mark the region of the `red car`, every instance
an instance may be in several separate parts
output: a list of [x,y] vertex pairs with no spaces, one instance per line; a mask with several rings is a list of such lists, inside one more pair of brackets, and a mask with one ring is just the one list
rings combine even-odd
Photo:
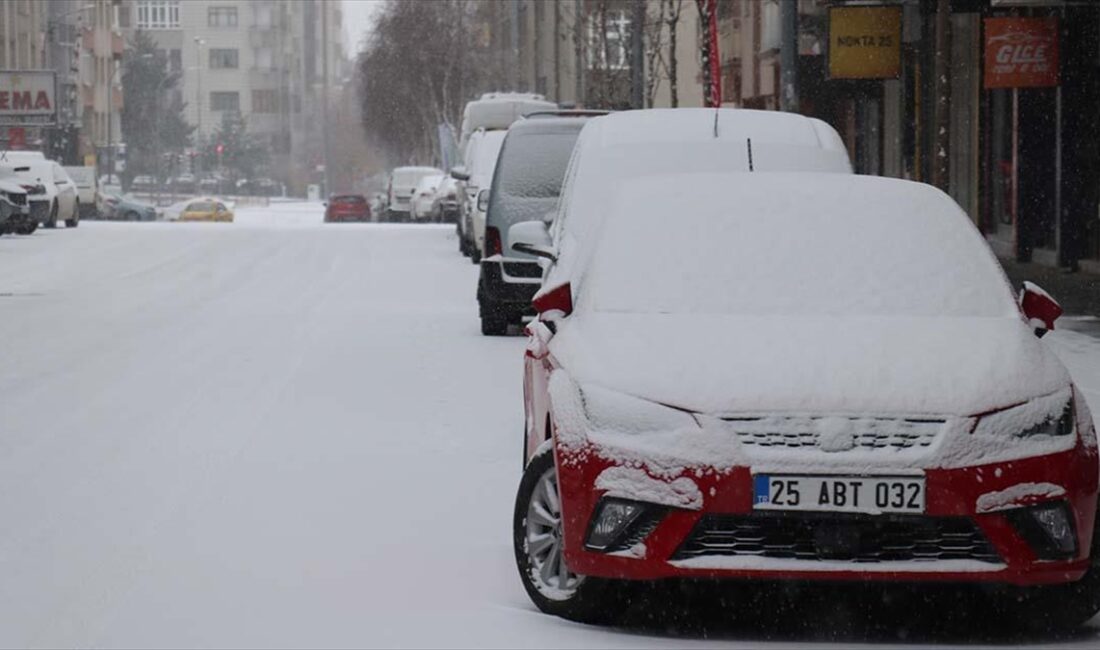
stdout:
[[371,213],[367,199],[363,195],[353,194],[332,196],[326,204],[325,222],[370,221]]
[[1056,302],[1029,283],[1017,299],[979,232],[951,199],[932,186],[891,179],[840,174],[739,173],[645,174],[631,180],[564,187],[552,242],[531,221],[511,227],[512,247],[544,258],[547,265],[525,356],[526,465],[514,511],[514,547],[519,574],[532,600],[545,612],[589,622],[614,616],[621,582],[677,578],[760,580],[982,583],[1017,620],[1077,626],[1100,611],[1100,543],[1094,533],[1098,486],[1097,438],[1089,409],[1061,362],[1040,340],[1061,312]]

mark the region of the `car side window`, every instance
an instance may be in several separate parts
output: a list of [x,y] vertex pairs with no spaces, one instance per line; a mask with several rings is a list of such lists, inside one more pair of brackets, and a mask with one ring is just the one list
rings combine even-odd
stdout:
[[583,144],[579,141],[570,157],[559,196],[555,218],[551,228],[551,237],[553,242],[558,243],[558,239],[566,221],[573,182],[576,175]]
[[225,205],[219,202],[216,206],[217,211],[222,212],[227,211],[227,209]]

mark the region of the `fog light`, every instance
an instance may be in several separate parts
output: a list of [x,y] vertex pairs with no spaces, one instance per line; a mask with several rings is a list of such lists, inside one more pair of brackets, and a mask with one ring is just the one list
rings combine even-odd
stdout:
[[587,538],[586,547],[592,550],[604,551],[614,546],[618,541],[645,510],[645,506],[640,503],[628,501],[607,499],[600,502],[596,514],[593,518]]
[[1040,560],[1062,560],[1075,557],[1077,553],[1077,538],[1073,518],[1066,503],[1059,501],[1011,511],[1006,514],[1024,539],[1032,548]]

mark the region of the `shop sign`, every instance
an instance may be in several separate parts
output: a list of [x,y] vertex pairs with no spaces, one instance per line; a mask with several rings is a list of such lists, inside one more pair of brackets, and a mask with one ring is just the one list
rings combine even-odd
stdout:
[[984,22],[985,28],[985,48],[984,85],[985,89],[1006,88],[1049,87],[1059,85],[1058,21],[1056,17],[1041,18],[986,18]]
[[15,125],[35,125],[52,124],[56,114],[55,97],[55,73],[51,71],[34,70],[36,71],[0,71],[0,124]]
[[900,74],[900,57],[902,10],[901,6],[854,6],[829,8],[829,76],[833,79],[870,79],[897,78]]

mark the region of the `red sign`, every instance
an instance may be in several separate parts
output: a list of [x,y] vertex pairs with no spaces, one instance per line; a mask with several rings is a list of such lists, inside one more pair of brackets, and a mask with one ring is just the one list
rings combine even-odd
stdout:
[[9,149],[14,150],[21,150],[26,149],[26,130],[21,127],[11,127],[8,129],[9,141]]
[[985,28],[985,56],[984,85],[986,89],[1001,88],[1051,87],[1059,85],[1058,19],[1054,17],[1044,18],[986,18],[984,22]]

